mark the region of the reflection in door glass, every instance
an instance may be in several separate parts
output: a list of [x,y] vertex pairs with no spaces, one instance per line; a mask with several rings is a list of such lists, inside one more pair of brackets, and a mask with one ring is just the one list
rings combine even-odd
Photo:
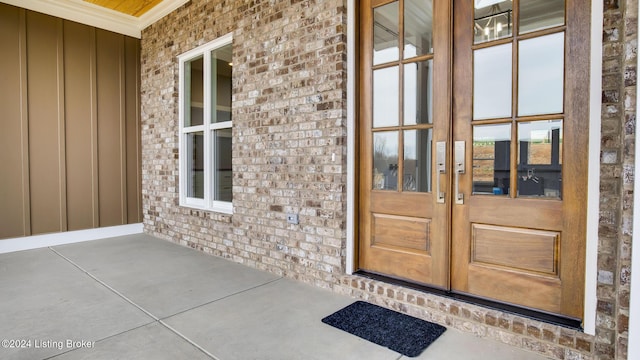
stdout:
[[508,37],[512,35],[513,27],[512,6],[513,2],[510,0],[505,1],[499,0],[474,0],[474,6],[475,10],[474,15],[474,43],[480,43]]
[[403,191],[420,192],[431,192],[431,186],[432,129],[422,129],[418,130],[408,130],[404,131],[404,141],[403,186]]
[[399,162],[398,151],[398,131],[387,131],[383,132],[377,132],[373,134],[373,190],[398,190],[398,166]]
[[475,50],[474,53],[473,106],[474,120],[496,118],[503,118],[511,116],[512,104],[512,44],[506,44]]
[[404,59],[432,53],[432,27],[433,11],[432,0],[405,0],[404,7],[404,35],[405,39],[404,46]]
[[510,181],[510,157],[511,135],[511,124],[499,124],[495,125],[479,125],[473,127],[473,194],[482,194],[505,195],[509,193]]
[[529,196],[553,198],[561,198],[562,182],[562,149],[563,137],[562,120],[550,120],[546,121],[524,122],[518,124],[518,149],[519,153],[518,160],[518,196]]
[[520,17],[519,28],[520,34],[549,28],[562,25],[564,24],[564,15],[565,7],[564,0],[520,0],[519,17]]
[[374,9],[373,29],[374,35],[373,64],[376,65],[392,61],[399,60],[399,29],[398,25],[399,21],[399,7],[397,1]]
[[518,111],[519,116],[562,113],[563,109],[564,71],[564,32],[519,41],[519,48]]
[[397,126],[399,123],[399,66],[375,70],[373,73],[373,127]]
[[432,92],[433,84],[433,61],[429,60],[423,62],[404,64],[404,125],[411,125],[432,123],[432,102],[433,96]]

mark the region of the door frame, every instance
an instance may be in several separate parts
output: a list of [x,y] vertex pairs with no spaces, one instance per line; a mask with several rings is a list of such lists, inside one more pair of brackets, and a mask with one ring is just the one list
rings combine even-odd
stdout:
[[[585,298],[583,322],[583,329],[586,334],[595,335],[597,296],[596,290],[597,282],[598,229],[599,219],[599,205],[601,117],[602,42],[603,16],[603,0],[591,0],[591,21],[590,108],[589,159],[587,205],[587,224],[585,282]],[[346,160],[347,190],[346,261],[345,274],[351,275],[358,270],[358,238],[357,234],[358,214],[358,130],[357,126],[358,98],[358,40],[358,0],[347,0],[347,39],[356,39],[347,43],[347,151]]]

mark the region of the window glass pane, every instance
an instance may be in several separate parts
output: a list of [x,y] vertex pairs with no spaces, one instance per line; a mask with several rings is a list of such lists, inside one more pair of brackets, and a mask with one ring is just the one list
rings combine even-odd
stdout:
[[564,63],[564,33],[557,33],[519,42],[519,71],[518,94],[518,115],[521,116],[560,113],[563,111]]
[[395,61],[399,59],[399,10],[398,1],[374,9],[374,22],[373,27],[374,45],[373,64],[375,65],[391,61]]
[[512,10],[513,1],[509,0],[505,1],[499,0],[474,0],[474,6],[475,10],[474,15],[474,40],[475,44],[503,38],[511,36],[513,27]]
[[564,0],[520,0],[520,20],[519,25],[520,29],[520,33],[524,33],[553,27],[562,25],[564,24],[565,8]]
[[215,130],[214,132],[215,142],[214,156],[215,160],[215,177],[214,200],[223,201],[232,201],[232,128]]
[[432,129],[422,129],[420,130],[410,130],[404,131],[404,159],[403,190],[415,192],[431,192],[431,185],[432,133]]
[[509,193],[510,181],[510,158],[511,124],[500,124],[496,125],[481,125],[473,127],[473,194],[482,194],[505,195]]
[[373,134],[373,190],[398,190],[398,164],[399,160],[398,153],[398,131],[387,131],[383,132],[377,132]]
[[510,117],[512,110],[512,44],[506,44],[477,50],[474,51],[474,88],[473,111],[475,120],[482,119],[499,118]]
[[519,154],[518,159],[518,196],[531,196],[555,198],[561,198],[562,182],[562,161],[563,125],[562,120],[551,120],[520,123],[518,125]]
[[187,150],[186,154],[187,166],[187,196],[189,197],[203,199],[204,195],[204,137],[203,132],[186,133]]
[[211,102],[213,108],[211,114],[213,124],[217,122],[231,121],[232,80],[232,46],[228,45],[211,52]]
[[404,7],[404,33],[405,38],[404,49],[404,58],[408,58],[420,55],[429,54],[433,52],[432,47],[432,23],[433,11],[432,0],[405,0]]
[[184,88],[185,90],[184,99],[185,97],[184,125],[185,127],[203,125],[204,108],[203,99],[204,90],[203,83],[203,57],[198,58],[184,63],[185,84]]
[[373,74],[373,127],[397,126],[399,123],[399,66],[375,70]]
[[433,60],[423,62],[404,64],[404,125],[410,125],[432,123],[432,91],[433,85],[432,81],[433,77]]

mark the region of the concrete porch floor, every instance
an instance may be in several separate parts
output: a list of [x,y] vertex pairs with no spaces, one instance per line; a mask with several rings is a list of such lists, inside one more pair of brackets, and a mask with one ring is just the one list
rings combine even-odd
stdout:
[[[146,235],[141,234],[33,250],[0,254],[0,307],[2,314],[0,324],[0,359],[217,359],[222,360],[243,359],[407,359],[402,355],[324,324],[319,320],[356,300],[215,257]],[[417,358],[435,360],[481,359],[504,360],[537,360],[545,357],[450,329]]]

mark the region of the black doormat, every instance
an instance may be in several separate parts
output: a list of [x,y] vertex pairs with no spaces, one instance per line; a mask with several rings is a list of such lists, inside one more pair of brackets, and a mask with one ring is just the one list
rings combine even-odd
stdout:
[[419,355],[434,341],[446,331],[445,327],[361,301],[358,301],[324,318],[322,322],[392,350],[409,357],[415,357]]

